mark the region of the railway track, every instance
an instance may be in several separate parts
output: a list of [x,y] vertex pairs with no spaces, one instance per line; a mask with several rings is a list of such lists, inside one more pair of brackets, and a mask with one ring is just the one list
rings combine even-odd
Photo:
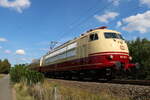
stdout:
[[[150,86],[150,80],[122,80],[116,79],[108,81],[106,79],[102,79],[95,81],[93,81],[89,79],[81,80],[72,79],[69,81],[74,81],[85,82],[89,82],[93,83],[91,82],[102,83],[106,83],[119,84],[123,84],[136,85],[149,86]],[[59,79],[62,80],[66,80],[64,79]]]
[[[108,83],[119,84],[123,84],[136,85],[149,86],[150,86],[150,80],[123,80],[116,79],[109,81],[105,80],[101,80],[95,81],[93,82],[104,83]],[[90,81],[89,80],[89,82],[90,82]]]
[[[109,81],[105,80],[91,81],[93,82],[102,83],[106,83],[119,84],[123,84],[136,85],[149,86],[150,86],[150,80],[123,80],[116,79]],[[89,80],[88,82],[90,82]]]
[[107,81],[107,83],[111,83],[120,84],[126,84],[137,85],[150,86],[150,80],[110,80],[112,81]]

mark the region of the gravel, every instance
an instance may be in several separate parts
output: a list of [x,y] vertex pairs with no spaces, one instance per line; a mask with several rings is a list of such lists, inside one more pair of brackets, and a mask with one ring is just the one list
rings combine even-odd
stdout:
[[52,79],[48,79],[49,82],[55,82],[65,86],[68,86],[76,88],[83,89],[90,92],[95,93],[100,93],[105,91],[112,95],[112,96],[123,97],[127,97],[131,99],[132,100],[150,100],[150,86],[141,86],[137,85],[121,84],[105,83],[88,82],[84,82],[74,81],[66,80]]

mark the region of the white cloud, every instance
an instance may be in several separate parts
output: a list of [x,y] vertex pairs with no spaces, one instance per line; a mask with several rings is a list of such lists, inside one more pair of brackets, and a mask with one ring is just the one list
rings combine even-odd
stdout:
[[120,4],[120,0],[108,0],[108,2],[112,2],[114,4],[112,5],[118,6]]
[[139,0],[141,5],[142,4],[149,6],[147,7],[150,7],[150,0]]
[[119,13],[115,12],[106,12],[105,14],[100,16],[96,15],[94,17],[99,21],[104,23],[108,23],[110,21],[108,20],[112,20],[115,19],[118,15],[119,17]]
[[122,24],[122,22],[120,21],[117,22],[117,27],[120,27]]
[[19,12],[20,13],[21,13],[23,9],[30,7],[31,3],[29,0],[16,0],[12,1],[6,0],[0,0],[0,6],[6,8],[10,8],[15,10]]
[[124,25],[123,25],[122,29],[128,31],[140,31],[138,32],[143,33],[150,32],[150,10],[144,13],[131,16],[124,19],[122,21]]
[[0,42],[6,42],[7,40],[7,39],[0,37]]
[[25,51],[22,49],[18,49],[17,51],[16,49],[16,54],[21,55],[25,55]]
[[12,51],[8,50],[3,51],[7,54],[11,54],[11,52]]

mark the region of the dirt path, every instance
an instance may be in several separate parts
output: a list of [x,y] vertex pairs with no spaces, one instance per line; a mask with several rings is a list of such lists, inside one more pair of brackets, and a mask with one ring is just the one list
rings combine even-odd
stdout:
[[1,79],[0,80],[0,100],[12,100],[11,91],[11,89],[9,83],[9,76],[7,76],[9,75],[5,76]]

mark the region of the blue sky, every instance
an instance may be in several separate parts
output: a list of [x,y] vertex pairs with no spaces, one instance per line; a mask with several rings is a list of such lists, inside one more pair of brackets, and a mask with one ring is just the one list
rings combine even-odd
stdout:
[[57,41],[61,43],[67,40],[75,37],[80,35],[81,33],[93,28],[103,26],[108,26],[109,30],[110,29],[121,31],[126,40],[132,40],[137,37],[146,38],[150,39],[150,0],[0,0],[0,59],[8,58],[12,64],[21,63],[29,63],[32,59],[41,57],[43,55],[49,50],[50,41]]

